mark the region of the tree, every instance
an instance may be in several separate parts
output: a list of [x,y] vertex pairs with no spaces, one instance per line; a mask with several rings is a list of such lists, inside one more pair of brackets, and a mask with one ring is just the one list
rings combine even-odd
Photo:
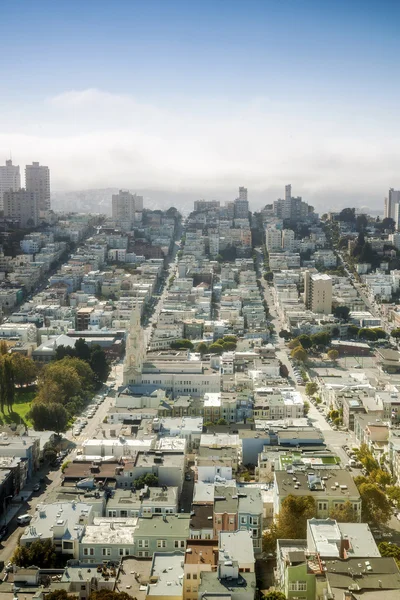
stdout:
[[302,334],[297,338],[301,344],[303,348],[307,350],[308,349],[312,347],[312,342],[310,336],[306,335],[307,334]]
[[280,376],[284,378],[288,378],[289,374],[289,372],[288,368],[285,364],[281,363],[280,366]]
[[224,419],[222,418],[217,421],[217,425],[218,425],[222,426],[227,425],[227,421]]
[[196,350],[201,356],[202,358],[208,351],[208,347],[206,343],[204,342],[200,342],[197,347]]
[[236,343],[235,343],[231,341],[223,341],[223,345],[224,351],[232,351],[236,349]]
[[286,600],[286,596],[283,592],[276,590],[272,590],[274,591],[271,591],[266,594],[262,594],[262,596],[263,600]]
[[74,595],[68,594],[66,590],[64,589],[58,589],[53,591],[46,594],[46,600],[77,600],[77,597]]
[[14,374],[14,380],[15,384],[19,386],[28,385],[32,384],[35,380],[37,375],[37,369],[35,364],[33,360],[22,355],[14,351],[10,356]]
[[392,330],[390,335],[394,338],[396,339],[400,338],[400,328],[397,328]]
[[236,344],[237,344],[237,337],[233,335],[225,335],[223,338],[223,342],[232,342]]
[[368,219],[366,215],[365,214],[361,214],[356,217],[356,230],[359,231],[364,231],[368,225]]
[[386,339],[387,337],[387,335],[385,331],[381,328],[378,327],[374,329],[374,331],[377,337],[377,339]]
[[89,600],[132,600],[132,596],[131,596],[125,592],[116,592],[109,589],[103,589],[96,591],[92,592],[89,596]]
[[111,369],[110,365],[106,357],[104,350],[100,346],[96,344],[91,349],[89,364],[93,372],[97,378],[100,383],[106,381],[110,373]]
[[186,339],[179,339],[172,342],[171,341],[170,347],[174,349],[188,349],[192,350],[194,346],[192,342],[190,340]]
[[334,349],[330,349],[329,351],[328,349],[327,355],[329,359],[335,361],[338,359],[339,355],[339,354],[338,350]]
[[331,342],[331,337],[329,333],[324,331],[321,331],[311,336],[312,345],[316,347],[324,347],[328,346]]
[[28,415],[33,422],[35,430],[41,431],[45,430],[54,431],[58,434],[66,430],[70,416],[63,405],[55,402],[46,404],[35,401],[34,402]]
[[310,408],[310,403],[308,401],[304,401],[304,416],[307,416],[309,412]]
[[80,338],[76,341],[74,351],[75,349],[74,355],[78,358],[85,361],[89,362],[90,360],[91,355],[91,351],[89,346],[83,338]]
[[362,521],[379,525],[387,523],[391,516],[391,508],[390,503],[385,494],[376,484],[367,482],[360,485],[358,489],[360,494],[362,505]]
[[9,355],[3,356],[2,375],[2,380],[1,384],[4,391],[4,398],[9,412],[11,412],[14,400],[15,392],[14,373],[11,356]]
[[11,562],[20,567],[27,567],[33,565],[37,566],[40,568],[51,568],[55,566],[56,560],[56,549],[51,540],[36,540],[28,547],[17,546],[12,557]]
[[[278,336],[286,341],[288,341],[292,339],[292,335],[289,331],[285,330],[281,330],[278,335],[280,335]],[[400,330],[399,331],[400,333]],[[400,335],[399,336],[400,338]]]
[[356,512],[353,507],[350,501],[346,501],[346,502],[342,504],[331,510],[329,517],[341,523],[353,523],[358,521],[358,517]]
[[289,341],[288,345],[289,349],[294,349],[301,346],[301,343],[298,338],[296,338]]
[[400,567],[400,548],[397,544],[390,542],[381,542],[378,546],[379,551],[382,557],[393,557],[396,562],[398,567]]
[[360,328],[354,325],[349,325],[347,329],[348,336],[353,337],[353,338],[358,336],[360,329]]
[[400,506],[400,487],[392,485],[393,486],[388,486],[386,489],[386,493],[388,497],[396,506],[398,509]]
[[392,483],[392,478],[390,474],[385,470],[379,468],[371,471],[369,476],[371,481],[377,484],[380,488],[384,489]]
[[134,484],[136,489],[141,489],[145,486],[153,487],[158,485],[158,477],[155,475],[151,473],[147,473],[147,474],[142,475],[135,480]]
[[299,361],[300,362],[304,362],[307,360],[308,356],[307,352],[300,346],[298,347],[293,349],[291,353],[291,357],[295,360]]
[[222,344],[215,342],[209,346],[209,352],[213,354],[221,354],[224,352],[224,348]]
[[355,451],[356,456],[368,473],[379,470],[379,465],[373,456],[367,445],[365,444],[361,444],[360,448]]
[[350,308],[348,306],[340,305],[333,308],[333,315],[337,318],[347,322],[349,317],[350,312]]
[[381,229],[384,230],[388,230],[392,232],[394,232],[395,226],[395,221],[391,218],[387,217],[383,219],[381,223]]
[[354,223],[356,219],[355,212],[355,208],[344,208],[340,213],[338,217],[338,221],[352,223]]
[[305,387],[305,389],[307,396],[312,396],[317,393],[318,389],[318,386],[316,382],[308,382]]
[[64,404],[67,398],[73,396],[82,395],[82,384],[79,376],[75,368],[67,363],[72,359],[68,358],[65,358],[61,360],[51,363],[45,367],[39,377],[39,392],[50,384],[56,384],[59,388],[60,394],[58,398],[53,398],[52,401]]
[[282,502],[278,518],[278,530],[280,538],[287,539],[305,539],[307,530],[307,520],[316,516],[316,508],[315,499],[310,495],[298,496],[288,495]]
[[368,341],[375,341],[378,339],[378,335],[376,333],[374,329],[364,328],[363,328],[359,330],[358,336],[360,339],[364,339]]

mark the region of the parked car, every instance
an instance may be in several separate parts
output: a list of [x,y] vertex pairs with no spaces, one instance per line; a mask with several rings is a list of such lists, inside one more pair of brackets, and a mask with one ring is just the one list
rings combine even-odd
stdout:
[[3,525],[0,529],[0,540],[2,540],[6,535],[8,531],[8,529],[6,525]]
[[37,492],[40,491],[41,487],[39,483],[38,483],[34,485],[33,490],[33,491]]

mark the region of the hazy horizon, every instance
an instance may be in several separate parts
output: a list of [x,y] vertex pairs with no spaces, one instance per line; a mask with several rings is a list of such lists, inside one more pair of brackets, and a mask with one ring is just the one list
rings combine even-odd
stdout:
[[112,5],[102,1],[81,3],[77,12],[70,3],[42,1],[37,5],[24,0],[3,10],[0,31],[4,47],[13,49],[4,66],[0,121],[0,163],[11,156],[21,168],[35,160],[50,167],[52,192],[117,188],[221,199],[234,199],[239,184],[248,187],[250,203],[257,207],[283,196],[284,185],[291,182],[294,195],[300,195],[319,211],[350,205],[381,211],[389,187],[400,188],[400,130],[397,117],[399,86],[396,76],[400,57],[397,25],[400,7],[392,2],[346,3],[248,1],[192,4],[177,1],[142,3],[122,0]]

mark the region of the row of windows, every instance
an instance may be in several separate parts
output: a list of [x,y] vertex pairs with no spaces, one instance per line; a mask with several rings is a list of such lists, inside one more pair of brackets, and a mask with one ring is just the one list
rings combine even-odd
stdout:
[[[138,547],[141,548],[149,548],[149,540],[147,539],[139,539],[138,542]],[[174,548],[185,548],[185,540],[174,540]],[[161,548],[165,548],[168,540],[157,540],[157,547]],[[163,544],[164,545],[159,545],[159,544]]]

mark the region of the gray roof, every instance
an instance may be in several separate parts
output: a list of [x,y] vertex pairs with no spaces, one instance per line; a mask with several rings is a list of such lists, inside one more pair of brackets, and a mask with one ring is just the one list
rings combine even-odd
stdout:
[[199,584],[198,593],[205,600],[213,600],[213,596],[218,596],[221,594],[231,596],[230,590],[235,588],[235,597],[237,597],[240,590],[243,594],[243,597],[248,598],[251,592],[251,597],[254,597],[256,585],[256,578],[255,573],[240,573],[238,579],[218,579],[218,572],[209,572],[203,571],[201,574],[201,583]]
[[[289,495],[300,496],[309,495],[326,498],[330,496],[335,498],[342,497],[345,502],[349,498],[359,498],[359,492],[350,473],[344,469],[328,470],[324,470],[320,478],[318,474],[318,469],[310,469],[306,472],[296,472],[292,475],[288,475],[285,471],[275,471],[275,477],[279,495],[282,499]],[[292,481],[295,476],[297,481]],[[338,482],[339,487],[335,485]]]
[[380,558],[371,558],[366,561],[362,559],[358,558],[343,560],[327,560],[325,563],[326,570],[325,574],[329,582],[330,587],[345,589],[354,589],[355,591],[368,590],[400,590],[400,575],[399,570],[393,557],[384,557]]
[[254,553],[252,539],[249,531],[245,530],[241,530],[233,532],[219,532],[219,560],[226,560],[228,554],[230,560],[239,562],[239,566],[244,563],[247,564],[253,562],[254,564]]
[[215,486],[214,505],[214,513],[226,513],[230,514],[237,513],[238,507],[238,493],[236,487],[234,488],[227,487],[221,486]]
[[257,488],[249,488],[247,487],[237,491],[239,492],[239,504],[238,511],[239,513],[254,514],[259,514],[263,512],[263,503],[262,499],[261,490]]
[[147,596],[182,596],[183,592],[183,574],[184,554],[180,552],[174,553],[154,553],[152,566],[151,575],[158,578],[157,582],[153,584],[148,584]]
[[178,539],[189,537],[189,532],[190,514],[175,514],[164,517],[160,515],[154,515],[150,518],[139,518],[135,533],[135,537],[139,538],[155,536],[159,537],[166,536],[174,536]]

